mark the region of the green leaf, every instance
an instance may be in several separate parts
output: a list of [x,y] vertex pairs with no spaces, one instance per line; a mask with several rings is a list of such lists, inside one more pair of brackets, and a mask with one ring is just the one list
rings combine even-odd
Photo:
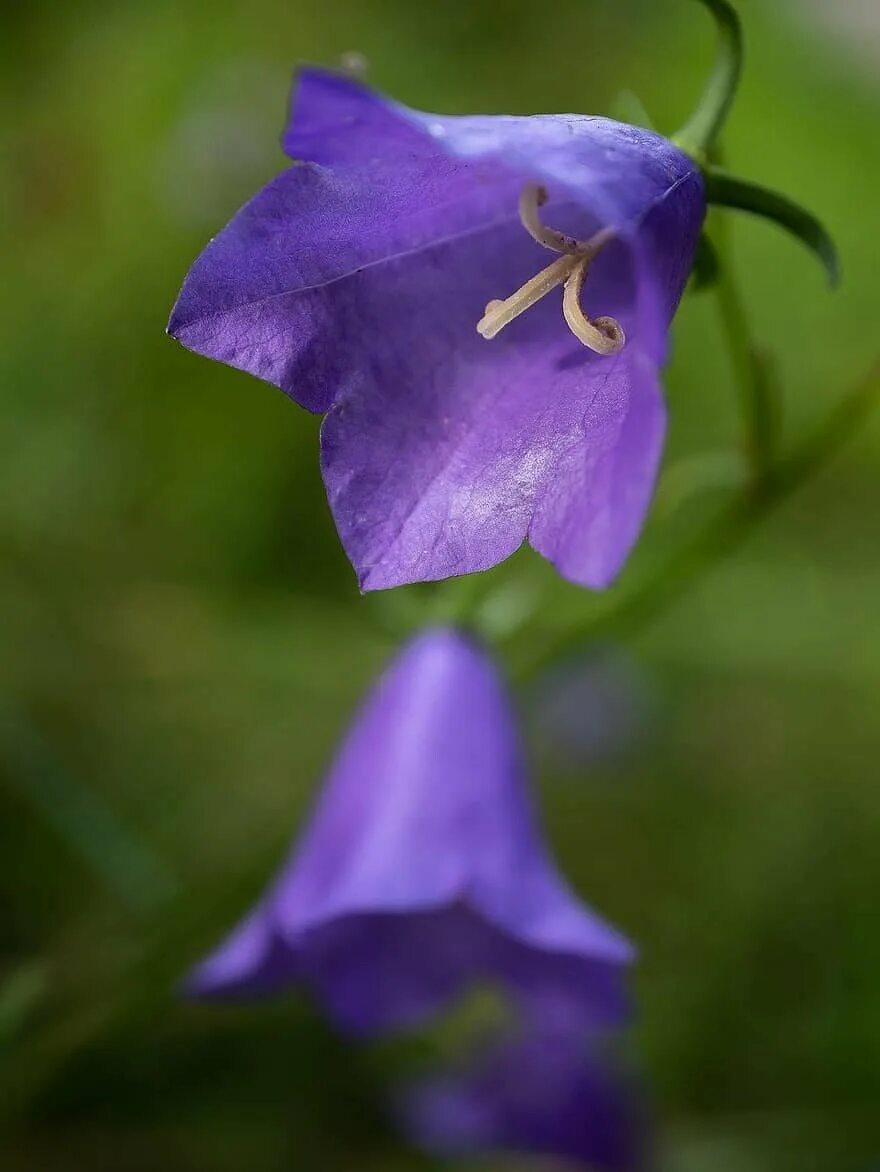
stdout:
[[772,221],[808,247],[823,265],[831,285],[836,286],[840,279],[840,265],[836,246],[830,234],[818,218],[788,197],[755,183],[732,176],[719,167],[710,166],[705,169],[707,197],[711,205],[745,211]]

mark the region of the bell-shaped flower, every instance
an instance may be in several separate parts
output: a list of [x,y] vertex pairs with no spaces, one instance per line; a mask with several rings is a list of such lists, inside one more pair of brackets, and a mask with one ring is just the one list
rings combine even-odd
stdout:
[[261,377],[311,411],[325,414],[320,438],[323,475],[337,528],[364,590],[483,570],[507,558],[526,540],[572,581],[599,589],[612,581],[638,535],[654,486],[663,443],[665,413],[658,371],[666,356],[667,332],[690,270],[705,209],[704,180],[693,161],[662,136],[607,119],[580,115],[436,116],[407,109],[342,76],[306,69],[299,77],[283,148],[298,161],[255,196],[212,241],[192,267],[170,319],[169,332],[190,349]]
[[642,1166],[647,1132],[641,1096],[633,1080],[621,1073],[599,1039],[586,1040],[575,1033],[546,1032],[539,1029],[498,1041],[472,1057],[459,1070],[433,1077],[409,1090],[402,1101],[403,1122],[417,1143],[438,1156],[467,1156],[491,1153],[515,1153],[554,1157],[576,1167],[587,1167],[605,1172],[633,1172]]
[[441,629],[420,634],[382,676],[357,718],[337,758],[313,816],[288,864],[230,938],[192,973],[187,986],[195,996],[244,997],[277,992],[296,983],[310,988],[340,1025],[360,1034],[413,1025],[473,985],[495,984],[531,1019],[608,1023],[627,1013],[624,974],[633,949],[621,936],[580,903],[560,877],[541,838],[528,792],[514,718],[501,681],[484,651],[456,631]]

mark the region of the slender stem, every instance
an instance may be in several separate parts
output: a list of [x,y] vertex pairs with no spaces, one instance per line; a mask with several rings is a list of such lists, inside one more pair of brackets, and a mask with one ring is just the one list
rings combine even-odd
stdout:
[[736,385],[745,432],[745,450],[753,479],[759,482],[771,467],[774,452],[777,415],[777,406],[771,394],[760,353],[752,338],[751,327],[744,300],[735,275],[729,251],[729,225],[719,216],[713,239],[718,262],[715,290],[720,319]]
[[473,573],[460,577],[452,578],[440,583],[436,595],[428,609],[428,625],[443,626],[452,625],[477,628],[477,612],[487,596],[491,596],[499,584],[496,576],[491,570],[480,573]]
[[591,643],[610,637],[632,636],[687,592],[710,569],[737,548],[750,535],[756,525],[816,473],[859,428],[880,401],[880,359],[865,378],[827,415],[825,421],[786,458],[780,462],[759,482],[752,484],[693,538],[617,604],[599,615],[555,635],[520,669],[519,678],[525,681],[558,659],[568,657]]
[[743,38],[738,14],[728,0],[698,0],[713,14],[718,32],[718,44],[714,65],[700,99],[690,119],[672,139],[679,147],[699,160],[705,159],[726,121],[735,98],[742,71],[743,59]]

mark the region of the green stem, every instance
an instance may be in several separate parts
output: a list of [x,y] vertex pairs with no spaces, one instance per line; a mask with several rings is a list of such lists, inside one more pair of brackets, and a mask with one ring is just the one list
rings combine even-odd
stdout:
[[728,116],[737,92],[743,64],[743,42],[741,26],[737,12],[727,0],[699,0],[713,15],[718,31],[718,46],[713,68],[693,115],[672,139],[684,151],[701,161],[706,159]]
[[486,595],[491,592],[497,584],[493,579],[491,571],[450,579],[442,583],[428,611],[429,617],[428,625],[468,627],[472,625],[475,613]]
[[857,431],[880,400],[880,360],[863,381],[829,412],[824,422],[785,459],[779,462],[763,481],[753,484],[733,501],[690,542],[675,552],[659,569],[628,593],[619,603],[598,616],[553,636],[519,671],[520,680],[527,680],[559,659],[572,655],[595,642],[610,638],[632,637],[665,609],[680,599],[706,572],[740,546],[758,524],[827,463],[840,447]]
[[772,465],[777,417],[777,406],[770,391],[759,350],[754,343],[744,299],[735,276],[729,251],[729,226],[719,219],[714,235],[714,244],[719,263],[715,286],[719,315],[737,389],[745,432],[745,448],[752,476],[757,481],[761,480]]

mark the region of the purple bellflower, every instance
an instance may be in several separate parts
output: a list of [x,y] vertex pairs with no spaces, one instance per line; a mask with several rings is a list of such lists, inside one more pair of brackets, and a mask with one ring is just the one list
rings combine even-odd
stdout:
[[646,1130],[639,1090],[611,1064],[611,1058],[600,1053],[598,1045],[572,1034],[538,1030],[497,1042],[461,1071],[431,1078],[405,1095],[402,1105],[405,1126],[419,1145],[439,1155],[457,1156],[494,1151],[557,1157],[576,1166],[585,1166],[610,1172],[632,1172],[643,1165]]
[[481,649],[454,630],[437,629],[422,634],[409,644],[380,680],[356,720],[331,771],[327,785],[296,852],[264,896],[226,942],[190,975],[188,991],[200,997],[243,997],[276,992],[297,982],[310,987],[339,1026],[360,1034],[413,1026],[473,984],[494,983],[503,988],[527,1020],[575,1020],[590,1028],[620,1020],[627,1013],[624,974],[633,952],[629,943],[577,901],[558,874],[540,838],[527,790],[514,720],[496,670]]
[[694,162],[664,137],[604,118],[575,115],[505,116],[436,116],[407,109],[342,76],[311,69],[299,74],[283,149],[296,161],[248,203],[194,262],[172,314],[168,331],[189,348],[271,382],[308,410],[324,414],[321,438],[323,474],[335,523],[364,590],[486,570],[528,542],[572,581],[600,589],[613,579],[638,535],[654,486],[663,443],[665,414],[658,372],[665,358],[668,329],[690,271],[705,208],[704,182]]

